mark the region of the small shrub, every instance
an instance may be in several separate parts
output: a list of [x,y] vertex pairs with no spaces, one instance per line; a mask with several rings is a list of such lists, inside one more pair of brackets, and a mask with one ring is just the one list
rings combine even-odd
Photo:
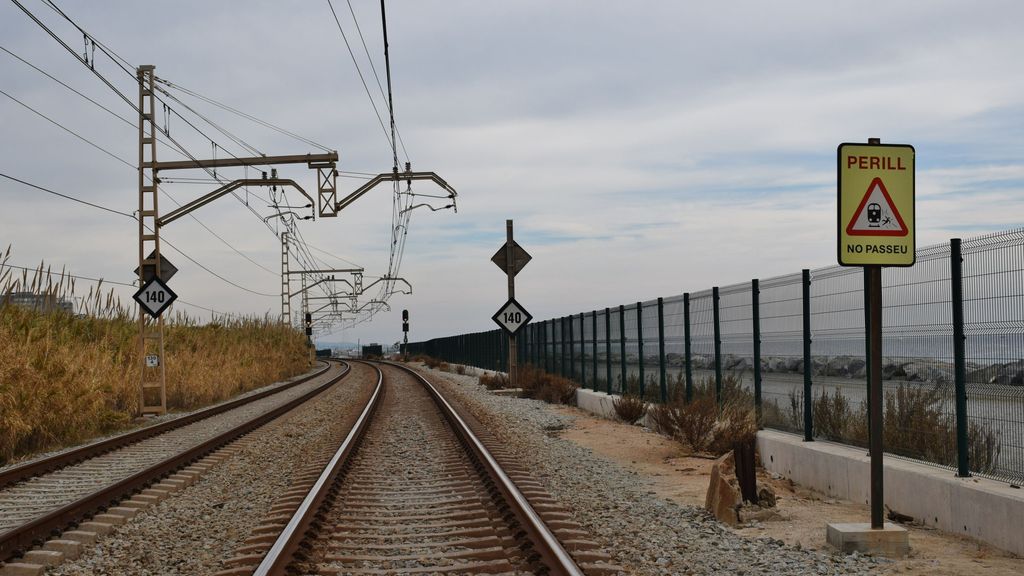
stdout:
[[433,369],[437,369],[444,363],[439,359],[435,358],[427,356],[428,357],[423,357],[422,361],[428,368]]
[[853,415],[849,401],[837,387],[831,396],[824,388],[820,396],[814,400],[812,409],[813,413],[813,427],[816,436],[820,436],[833,441],[846,441],[849,436],[849,430]]
[[509,377],[506,374],[497,372],[492,374],[484,374],[479,377],[479,384],[490,390],[506,389],[510,387]]
[[663,435],[673,438],[678,438],[677,413],[678,408],[681,406],[681,402],[675,401],[667,403],[661,404],[656,404],[650,408],[648,412],[649,420],[653,423],[653,427],[655,431]]
[[459,375],[465,375],[466,373],[466,369],[465,365],[460,364],[455,366],[455,373]]
[[528,365],[519,370],[519,384],[523,391],[523,397],[543,400],[550,403],[563,404],[574,404],[576,391],[579,386],[573,381],[547,373]]
[[738,443],[749,443],[755,439],[757,431],[757,426],[755,414],[753,407],[739,403],[727,404],[722,411],[714,425],[711,440],[708,447],[709,451],[716,455],[721,455],[731,450]]
[[715,423],[718,411],[713,396],[701,395],[695,397],[690,403],[679,406],[675,413],[676,427],[678,431],[679,439],[686,442],[694,452],[706,452],[713,437]]
[[618,398],[613,401],[613,407],[619,419],[629,424],[634,424],[640,420],[646,413],[646,405],[643,399],[632,394],[628,394]]

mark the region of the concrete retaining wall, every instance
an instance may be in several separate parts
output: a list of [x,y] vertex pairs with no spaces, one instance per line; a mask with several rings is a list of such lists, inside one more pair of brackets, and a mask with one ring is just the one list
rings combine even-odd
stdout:
[[[884,501],[889,508],[947,532],[967,535],[1019,555],[1024,555],[1024,490],[1012,488],[1008,484],[980,478],[958,478],[953,471],[887,456],[884,460]],[[758,433],[758,449],[766,469],[791,479],[797,483],[846,500],[870,504],[870,460],[865,449],[819,441],[803,442],[801,436],[766,430]]]
[[[884,459],[884,482],[885,504],[892,509],[943,531],[970,536],[1007,551],[1024,556],[1024,490],[1012,488],[1008,484],[980,478],[957,478],[953,471],[890,457]],[[870,504],[870,461],[865,449],[821,441],[803,442],[800,436],[769,430],[758,432],[758,449],[765,469],[791,479],[799,484],[845,500]],[[599,416],[615,419],[613,401],[618,396],[581,389],[577,393],[577,405],[582,409]],[[828,519],[822,518],[823,528]]]

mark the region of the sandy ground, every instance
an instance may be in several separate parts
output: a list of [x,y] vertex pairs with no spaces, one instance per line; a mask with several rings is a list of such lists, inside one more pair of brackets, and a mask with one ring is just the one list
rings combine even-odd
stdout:
[[[643,428],[597,418],[577,408],[558,407],[554,409],[575,416],[575,426],[562,432],[561,436],[635,471],[657,496],[685,504],[703,506],[713,460],[688,455],[681,444]],[[830,498],[820,493],[795,485],[784,479],[771,479],[763,471],[759,474],[758,487],[768,483],[778,496],[778,517],[736,529],[742,535],[767,536],[812,549],[832,549],[825,543],[825,522],[869,522],[871,513],[867,506]],[[1019,576],[1024,574],[1024,560],[974,540],[918,526],[906,526],[910,531],[911,554],[908,558],[894,561],[882,572],[919,575],[946,576],[980,573],[986,576]]]

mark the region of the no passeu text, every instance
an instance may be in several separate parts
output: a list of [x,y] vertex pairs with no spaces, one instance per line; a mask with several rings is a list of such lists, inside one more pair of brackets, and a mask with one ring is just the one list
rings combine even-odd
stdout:
[[881,254],[907,254],[909,250],[907,245],[887,244],[847,244],[847,253],[854,254],[868,253]]

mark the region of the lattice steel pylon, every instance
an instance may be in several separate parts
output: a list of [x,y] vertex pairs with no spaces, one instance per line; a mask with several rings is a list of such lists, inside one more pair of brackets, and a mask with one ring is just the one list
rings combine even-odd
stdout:
[[[140,286],[146,282],[146,269],[151,266],[157,277],[161,276],[161,257],[158,218],[158,182],[155,166],[156,162],[155,87],[154,65],[139,66],[137,73],[139,85],[139,140],[138,179],[139,199],[138,220],[139,232],[138,255],[139,265],[138,270]],[[139,414],[162,414],[166,412],[166,379],[164,361],[163,318],[151,319],[140,305],[138,313],[140,366],[140,395]],[[156,356],[155,365],[146,358]]]
[[289,323],[291,314],[290,307],[290,278],[288,248],[288,235],[287,231],[282,231],[281,236],[281,316],[280,320],[282,324]]
[[[224,180],[214,177],[222,186],[161,216],[157,206],[159,175],[161,171],[172,170],[215,169],[219,167],[251,167],[282,164],[307,164],[309,168],[318,170],[318,196],[323,199],[332,198],[336,187],[338,152],[334,151],[324,153],[280,156],[231,157],[216,159],[198,159],[190,156],[189,160],[160,162],[156,160],[156,136],[159,130],[155,122],[156,79],[153,65],[143,65],[137,71],[139,86],[139,165],[139,280],[143,285],[153,271],[163,281],[161,267],[160,242],[159,235],[162,227],[219,198],[245,186],[287,186],[295,188],[313,204],[316,200],[292,179],[270,178]],[[166,382],[164,368],[163,319],[149,320],[140,305],[139,310],[141,379],[139,414],[161,414],[166,412]],[[287,242],[283,237],[283,266],[287,268]],[[283,299],[283,312],[287,312],[288,303]],[[283,273],[282,286],[286,284],[288,275]],[[156,362],[147,362],[147,356],[156,358]]]

